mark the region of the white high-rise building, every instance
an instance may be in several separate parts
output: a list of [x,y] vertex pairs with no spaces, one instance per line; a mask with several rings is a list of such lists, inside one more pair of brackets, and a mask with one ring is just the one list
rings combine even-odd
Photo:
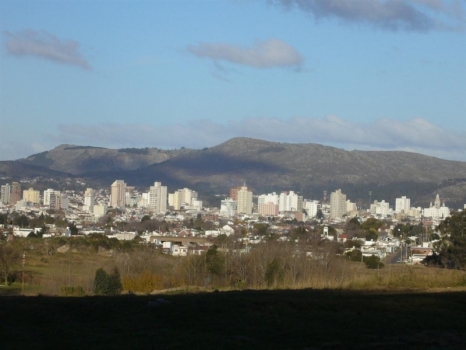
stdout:
[[396,198],[395,207],[395,213],[408,213],[411,207],[410,204],[410,199],[405,196],[400,197],[402,198]]
[[93,212],[93,208],[95,204],[95,193],[94,189],[90,188],[87,188],[84,194],[84,205],[83,209],[91,213]]
[[203,207],[203,203],[202,201],[197,199],[198,198],[192,198],[191,203],[189,207],[190,209],[195,210],[201,211]]
[[383,200],[380,202],[379,203],[376,199],[373,204],[371,204],[370,208],[370,212],[371,214],[384,216],[384,217],[390,214],[391,212],[389,207],[389,203],[385,202],[385,200]]
[[[51,196],[58,196],[62,193],[59,191],[57,191],[52,189],[48,189],[44,191],[43,198],[43,202],[44,206],[50,206],[51,204]],[[54,205],[55,207],[55,202]]]
[[279,199],[278,195],[274,192],[273,193],[265,194],[258,196],[258,205],[261,204],[274,203],[272,204],[278,205],[279,201]]
[[180,210],[182,206],[191,206],[192,204],[193,199],[197,199],[198,198],[198,194],[194,191],[187,188],[183,188],[185,189],[180,189],[176,191],[172,194],[169,194],[169,206],[173,206],[174,210]]
[[149,207],[155,214],[164,213],[167,211],[167,186],[162,186],[161,182],[154,182],[154,186],[151,186],[149,192]]
[[116,180],[111,186],[110,206],[114,208],[118,207],[119,208],[124,208],[126,205],[126,183],[122,180]]
[[347,210],[346,195],[341,192],[341,188],[336,191],[331,193],[330,200],[330,219],[342,218],[343,216],[347,214]]
[[318,210],[321,209],[321,204],[316,200],[306,200],[304,204],[304,209],[306,210],[307,214],[310,218],[316,217],[317,215]]
[[10,202],[10,197],[11,187],[8,183],[6,184],[1,186],[1,202],[4,204],[9,204]]
[[236,215],[237,209],[237,202],[234,200],[230,198],[226,198],[225,200],[221,200],[220,215],[226,217],[232,217]]
[[303,198],[302,196],[298,196],[294,191],[291,191],[287,192],[283,192],[280,194],[279,203],[279,211],[282,212],[301,212],[303,208]]
[[142,193],[140,201],[137,204],[137,206],[141,208],[145,208],[149,206],[149,204],[150,192],[146,192]]
[[250,192],[246,186],[242,186],[240,190],[238,190],[237,195],[237,213],[240,214],[252,214],[253,202],[252,200],[253,194],[251,190]]

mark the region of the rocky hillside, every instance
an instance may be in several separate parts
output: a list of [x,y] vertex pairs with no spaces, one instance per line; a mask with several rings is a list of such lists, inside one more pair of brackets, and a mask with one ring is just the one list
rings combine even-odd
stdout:
[[228,193],[228,187],[241,185],[245,180],[249,186],[255,189],[255,193],[269,191],[296,190],[311,198],[321,198],[323,190],[332,191],[340,187],[352,198],[368,199],[368,190],[373,191],[373,199],[389,199],[404,195],[421,198],[428,203],[433,195],[448,186],[448,201],[459,202],[466,200],[466,194],[463,188],[466,181],[466,163],[445,160],[408,152],[354,151],[345,151],[337,148],[313,144],[284,144],[246,138],[235,138],[217,146],[180,155],[163,162],[133,171],[86,174],[90,177],[104,179],[109,182],[116,178],[121,178],[134,185],[148,186],[155,181],[161,181],[170,187],[188,186],[201,191],[214,191],[218,193]]
[[0,177],[11,179],[19,180],[21,178],[28,178],[39,177],[50,178],[54,177],[59,178],[69,177],[73,175],[64,172],[56,171],[45,168],[44,167],[31,164],[24,164],[17,161],[0,161]]
[[[37,171],[44,168],[75,174],[86,178],[95,185],[107,186],[116,179],[123,179],[129,184],[146,188],[158,180],[169,186],[169,192],[179,187],[190,187],[202,193],[228,193],[229,187],[237,186],[245,182],[254,189],[255,194],[268,191],[298,190],[307,198],[321,199],[324,190],[330,192],[340,188],[353,200],[368,202],[368,190],[372,191],[372,199],[394,200],[397,196],[406,195],[426,206],[438,193],[447,202],[462,206],[466,201],[466,162],[451,161],[407,152],[381,151],[351,151],[315,144],[294,144],[278,143],[246,138],[235,138],[217,146],[200,150],[188,150],[184,149],[167,151],[152,148],[119,150],[82,146],[62,145],[50,151],[34,155],[12,163],[20,165],[34,165]],[[8,162],[0,162],[4,169]]]
[[109,171],[132,170],[148,166],[153,164],[162,162],[179,155],[191,152],[185,149],[171,150],[163,150],[155,148],[142,148],[110,149],[97,147],[68,145],[65,144],[48,151],[33,155],[18,161],[26,164],[30,164],[48,168],[54,170],[70,173],[75,175],[89,172],[102,171]]

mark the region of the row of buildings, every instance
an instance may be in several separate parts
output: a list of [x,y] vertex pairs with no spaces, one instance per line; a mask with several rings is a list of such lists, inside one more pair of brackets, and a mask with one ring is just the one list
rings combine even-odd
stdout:
[[3,205],[11,205],[24,206],[28,203],[37,204],[42,204],[52,209],[68,209],[68,199],[65,193],[51,189],[48,189],[43,192],[43,196],[41,199],[40,191],[31,188],[21,191],[21,186],[19,182],[14,182],[10,185],[9,183],[1,186],[0,200]]
[[[225,217],[233,217],[237,215],[250,215],[254,213],[267,217],[290,214],[295,218],[300,221],[319,216],[319,211],[331,220],[336,221],[340,220],[347,216],[354,217],[360,214],[355,203],[351,202],[343,192],[339,189],[331,193],[329,203],[322,203],[317,200],[305,199],[294,191],[275,192],[254,196],[253,190],[245,184],[230,189],[230,196],[220,201],[219,215]],[[162,214],[170,210],[185,210],[202,211],[203,205],[197,192],[187,188],[179,189],[169,194],[167,186],[163,186],[161,182],[154,182],[147,192],[140,192],[132,186],[128,186],[123,180],[115,180],[110,187],[110,195],[105,196],[97,195],[101,191],[88,188],[84,191],[82,210],[97,218],[106,214],[109,208],[142,208],[154,214]],[[69,199],[66,193],[51,189],[43,190],[43,196],[36,190],[30,188],[21,192],[21,185],[17,182],[1,185],[1,202],[5,205],[15,205],[19,207],[26,207],[27,203],[42,204],[49,209],[69,209]],[[383,218],[390,216],[442,219],[450,215],[450,209],[441,202],[438,194],[428,208],[412,207],[410,199],[405,196],[396,199],[394,209],[384,200],[371,203],[369,211],[371,215]],[[256,197],[258,202],[253,203]]]
[[[163,186],[161,182],[154,182],[154,186],[150,186],[149,191],[138,195],[132,186],[128,186],[123,180],[117,180],[111,185],[110,192],[110,198],[109,205],[114,208],[124,208],[129,204],[150,209],[153,213],[157,214],[166,212],[168,207],[172,207],[174,211],[182,208],[198,210],[202,210],[202,202],[198,198],[198,193],[187,188],[177,190],[173,193],[168,193],[167,186]],[[91,191],[88,196],[92,196]],[[87,189],[90,191],[93,189]]]

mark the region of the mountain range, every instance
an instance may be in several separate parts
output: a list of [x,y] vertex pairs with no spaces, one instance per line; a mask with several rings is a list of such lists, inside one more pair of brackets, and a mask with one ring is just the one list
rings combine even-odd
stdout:
[[367,206],[368,200],[391,200],[402,195],[408,196],[415,202],[426,205],[439,193],[442,199],[453,205],[462,206],[466,201],[466,162],[446,160],[414,153],[395,151],[349,151],[317,144],[301,144],[279,143],[247,138],[234,138],[217,146],[198,150],[187,149],[165,150],[154,148],[142,148],[110,149],[87,146],[65,145],[12,162],[0,162],[0,176],[13,177],[42,172],[42,176],[50,170],[50,176],[78,177],[88,179],[105,187],[116,179],[123,179],[130,185],[145,188],[158,181],[169,186],[170,192],[179,187],[188,187],[207,194],[221,193],[227,194],[229,187],[245,184],[254,189],[255,194],[270,191],[294,190],[300,192],[305,198],[322,199],[324,190],[330,192],[340,188],[351,200]]

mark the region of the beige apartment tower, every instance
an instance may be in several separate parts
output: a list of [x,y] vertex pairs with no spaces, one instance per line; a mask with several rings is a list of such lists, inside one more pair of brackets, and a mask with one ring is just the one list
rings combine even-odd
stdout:
[[118,207],[119,208],[124,208],[126,204],[126,183],[122,180],[116,180],[111,186],[110,206],[114,208]]
[[240,190],[237,191],[237,214],[252,214],[253,204],[253,194],[251,190],[250,192],[246,186],[242,186]]
[[342,218],[343,216],[347,214],[347,210],[346,195],[341,192],[341,188],[336,191],[331,193],[330,200],[330,219]]
[[40,202],[40,191],[35,190],[32,188],[27,189],[29,190],[24,190],[23,193],[23,199],[28,202],[36,204],[39,204]]

